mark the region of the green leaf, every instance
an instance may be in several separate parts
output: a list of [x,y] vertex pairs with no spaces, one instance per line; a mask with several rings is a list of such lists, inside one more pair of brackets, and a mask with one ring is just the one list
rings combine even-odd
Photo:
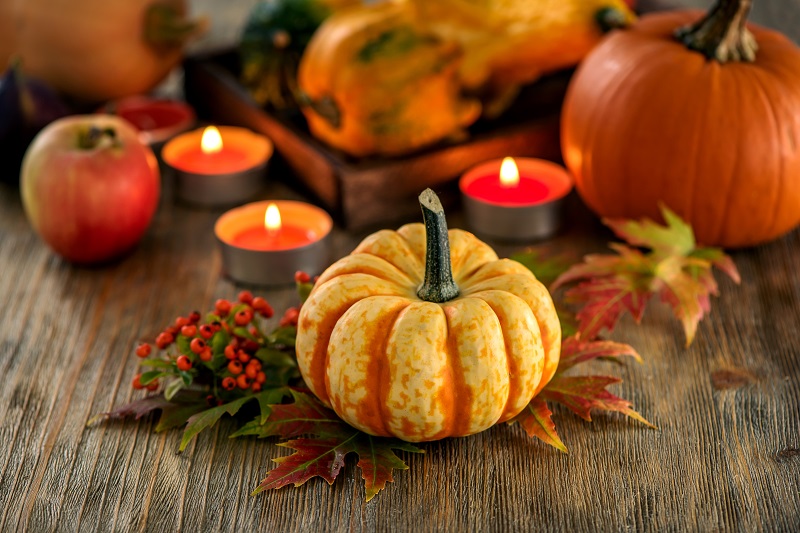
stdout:
[[604,223],[608,226],[621,238],[634,246],[639,246],[651,249],[660,255],[678,255],[685,256],[695,249],[696,243],[693,230],[690,225],[685,222],[667,207],[662,204],[661,211],[667,226],[661,225],[651,220],[646,218],[641,221],[637,221],[613,219],[604,219]]
[[297,330],[294,326],[285,326],[277,328],[269,335],[267,339],[270,344],[279,345],[283,345],[289,347],[294,347],[295,345]]
[[570,260],[564,256],[545,257],[540,252],[530,249],[513,255],[509,258],[520,263],[531,271],[541,283],[547,286],[551,284],[561,275],[568,270],[571,265],[575,263],[575,260]]
[[226,413],[231,416],[235,415],[244,405],[255,398],[254,396],[247,396],[219,406],[208,409],[194,415],[189,419],[180,444],[179,452],[184,451],[189,442],[198,434],[202,431],[214,425]]
[[233,329],[233,332],[236,336],[257,342],[259,340],[254,336],[253,336],[247,328],[241,327],[237,327]]
[[170,402],[174,397],[180,390],[184,388],[184,382],[180,379],[173,379],[167,386],[164,391],[164,397]]
[[193,353],[191,350],[191,338],[181,334],[179,334],[176,339],[176,344],[181,354],[189,355]]
[[139,382],[143,387],[162,377],[174,375],[170,372],[164,372],[157,370],[141,373]]
[[178,370],[178,374],[182,381],[184,385],[188,387],[192,384],[194,377],[193,371],[186,371]]
[[262,363],[264,366],[279,367],[296,367],[297,365],[295,358],[288,353],[274,348],[266,347],[258,350],[255,355]]
[[230,341],[230,336],[225,330],[221,330],[216,332],[213,336],[211,340],[211,346],[213,354],[216,356],[224,353],[224,350]]

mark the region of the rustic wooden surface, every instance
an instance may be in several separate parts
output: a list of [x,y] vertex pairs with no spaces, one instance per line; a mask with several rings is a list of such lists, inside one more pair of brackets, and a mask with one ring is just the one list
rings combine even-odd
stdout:
[[[157,219],[139,248],[124,261],[100,268],[74,268],[51,254],[28,227],[15,188],[0,187],[0,404],[0,531],[217,531],[426,531],[564,530],[569,531],[673,530],[684,531],[798,531],[800,526],[800,300],[800,231],[771,244],[733,254],[745,281],[740,287],[722,279],[722,293],[692,348],[684,349],[681,329],[662,305],[652,305],[641,327],[625,319],[612,338],[633,344],[645,357],[644,365],[597,363],[592,370],[620,375],[625,381],[614,389],[661,429],[654,431],[616,415],[598,415],[591,425],[559,409],[554,420],[570,451],[568,456],[527,437],[519,427],[500,426],[472,437],[425,444],[425,455],[404,454],[411,469],[396,473],[396,481],[368,504],[352,459],[332,487],[317,479],[303,486],[249,496],[275,459],[289,452],[268,440],[228,440],[235,423],[227,421],[196,439],[183,455],[176,455],[181,432],[155,433],[152,418],[84,427],[89,417],[140,396],[129,385],[138,365],[133,350],[139,340],[150,339],[179,313],[208,308],[217,297],[233,297],[241,288],[220,277],[220,260],[212,239],[212,225],[219,212],[174,205],[168,183]],[[600,251],[610,237],[573,197],[569,224],[558,238],[536,247],[544,253]],[[292,289],[265,292],[277,309],[295,303]],[[362,235],[336,233],[337,250],[344,255]],[[284,186],[272,186],[265,197],[294,197]]]

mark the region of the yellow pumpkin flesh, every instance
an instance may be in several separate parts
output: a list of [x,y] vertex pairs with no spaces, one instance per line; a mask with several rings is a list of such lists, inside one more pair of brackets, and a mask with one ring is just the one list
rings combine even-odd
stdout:
[[513,260],[500,260],[492,249],[467,231],[449,230],[453,278],[461,291],[457,297],[441,303],[424,301],[416,294],[426,272],[426,232],[424,224],[409,224],[396,231],[384,230],[367,237],[352,254],[338,261],[323,274],[303,307],[298,321],[297,349],[298,363],[305,381],[318,398],[352,426],[371,434],[418,442],[477,433],[517,415],[553,376],[559,359],[561,330],[550,294],[528,269]]

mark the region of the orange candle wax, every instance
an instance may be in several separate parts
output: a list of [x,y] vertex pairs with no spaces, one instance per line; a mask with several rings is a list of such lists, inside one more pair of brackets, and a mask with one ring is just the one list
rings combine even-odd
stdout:
[[272,154],[272,144],[266,137],[242,128],[226,126],[210,126],[179,135],[166,144],[162,152],[162,157],[169,166],[186,173],[209,175],[222,175],[231,174],[264,165]]
[[276,230],[269,230],[262,226],[246,228],[231,239],[231,245],[242,248],[254,250],[281,250],[295,248],[306,245],[318,240],[316,233],[309,228],[291,224],[283,224],[281,228]]

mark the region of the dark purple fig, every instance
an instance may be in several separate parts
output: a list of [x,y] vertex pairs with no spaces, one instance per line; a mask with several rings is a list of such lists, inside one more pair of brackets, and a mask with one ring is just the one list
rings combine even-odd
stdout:
[[18,184],[21,162],[28,145],[39,131],[50,122],[69,114],[69,110],[56,93],[41,81],[25,76],[20,69],[18,61],[13,63],[0,79],[0,181],[8,183]]

